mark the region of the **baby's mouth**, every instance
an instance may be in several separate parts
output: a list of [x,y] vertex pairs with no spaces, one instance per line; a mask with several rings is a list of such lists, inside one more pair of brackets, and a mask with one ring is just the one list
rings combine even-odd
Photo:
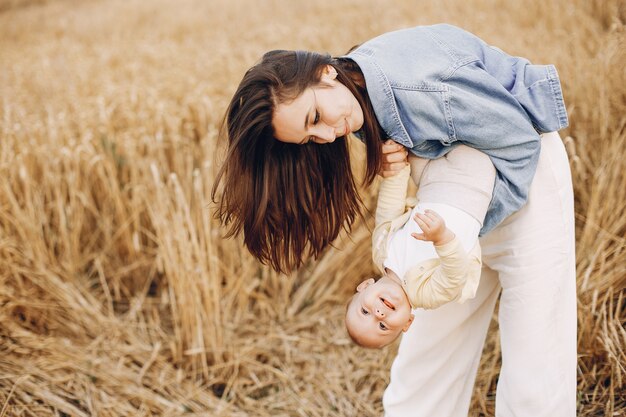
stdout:
[[395,306],[389,301],[383,298],[380,298],[383,303],[384,304],[389,308],[393,310],[395,310]]

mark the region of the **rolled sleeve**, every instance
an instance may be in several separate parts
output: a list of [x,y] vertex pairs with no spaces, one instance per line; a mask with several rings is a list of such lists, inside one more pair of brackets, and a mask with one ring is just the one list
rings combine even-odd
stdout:
[[[514,98],[528,115],[535,129],[542,133],[559,130],[568,126],[568,119],[563,98],[560,80],[556,68],[552,65],[534,65],[526,58],[509,55],[498,48],[490,45],[475,35],[460,28],[450,25],[438,25],[432,28],[440,42],[446,43],[450,54],[460,56],[465,55],[461,62],[466,63],[472,61],[482,69],[486,75],[492,78]],[[461,46],[464,51],[460,51],[451,45]]]
[[568,126],[568,120],[565,108],[561,86],[557,71],[554,65],[533,65],[525,58],[509,56],[495,47],[485,47],[484,65],[486,73],[493,77],[508,91],[528,115],[535,129],[542,133],[559,130]]

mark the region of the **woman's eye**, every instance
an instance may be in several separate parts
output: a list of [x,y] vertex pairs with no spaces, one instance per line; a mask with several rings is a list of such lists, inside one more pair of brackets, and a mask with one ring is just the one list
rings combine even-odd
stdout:
[[365,315],[369,314],[368,311],[363,308],[362,307],[361,311],[363,315]]
[[380,329],[383,330],[387,330],[387,328],[384,323],[380,322],[379,325]]
[[319,121],[320,117],[320,113],[316,110],[315,115],[313,122],[313,124],[317,124]]

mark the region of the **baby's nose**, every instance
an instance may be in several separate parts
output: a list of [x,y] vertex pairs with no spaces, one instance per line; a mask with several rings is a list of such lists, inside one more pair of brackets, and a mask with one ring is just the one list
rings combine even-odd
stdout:
[[385,316],[384,312],[379,309],[376,309],[376,313],[378,317],[383,317]]

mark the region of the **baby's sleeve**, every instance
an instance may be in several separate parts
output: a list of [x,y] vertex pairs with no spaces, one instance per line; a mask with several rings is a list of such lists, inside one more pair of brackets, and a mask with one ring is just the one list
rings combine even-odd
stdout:
[[[406,273],[403,284],[413,308],[433,309],[454,300],[463,301],[474,296],[477,288],[481,268],[480,251],[478,245],[473,248],[470,255],[464,248],[456,236],[451,242],[440,246],[434,246],[439,258],[422,262],[411,269]],[[478,256],[475,255],[478,249]]]

